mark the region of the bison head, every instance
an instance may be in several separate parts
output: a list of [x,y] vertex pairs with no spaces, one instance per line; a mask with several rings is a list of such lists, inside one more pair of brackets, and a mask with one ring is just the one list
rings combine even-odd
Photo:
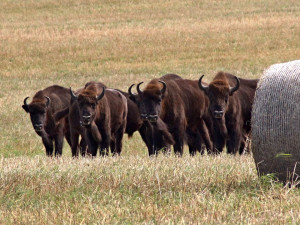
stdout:
[[24,105],[23,103],[22,107],[26,112],[30,114],[31,121],[34,129],[37,132],[41,132],[44,128],[44,124],[46,119],[46,115],[47,109],[50,104],[51,101],[49,97],[45,95],[43,99],[35,99],[29,104],[27,104],[27,99],[30,97],[26,97],[24,100]]
[[204,76],[205,75],[202,75],[199,80],[198,85],[199,83],[199,88],[204,91],[204,92],[208,97],[210,101],[210,110],[214,118],[219,119],[223,118],[228,108],[229,102],[229,97],[233,95],[233,93],[239,89],[239,85],[240,83],[239,79],[235,76],[236,81],[236,85],[234,87],[230,87],[230,86],[226,77],[224,76],[220,79],[215,79],[208,85],[210,86],[205,86],[202,84],[202,80]]
[[128,92],[130,96],[130,99],[134,101],[137,105],[139,110],[140,116],[142,120],[152,122],[152,123],[156,122],[160,113],[161,107],[161,102],[164,96],[166,90],[166,86],[165,82],[161,81],[151,81],[147,86],[144,91],[140,91],[140,86],[143,82],[139,83],[137,86],[137,90],[138,94],[133,94],[131,90],[134,85],[133,83],[130,87],[129,86]]
[[103,98],[105,92],[105,88],[104,86],[101,95],[97,95],[97,91],[95,90],[88,89],[84,89],[77,97],[72,90],[70,89],[72,100],[77,102],[79,107],[80,123],[83,126],[90,126],[96,115],[96,111],[99,100]]

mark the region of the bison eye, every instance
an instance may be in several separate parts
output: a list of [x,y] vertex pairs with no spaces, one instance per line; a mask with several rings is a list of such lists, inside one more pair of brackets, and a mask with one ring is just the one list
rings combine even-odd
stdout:
[[96,108],[96,104],[94,103],[91,104],[92,109],[95,109]]
[[228,99],[228,98],[225,98],[225,102],[227,105]]

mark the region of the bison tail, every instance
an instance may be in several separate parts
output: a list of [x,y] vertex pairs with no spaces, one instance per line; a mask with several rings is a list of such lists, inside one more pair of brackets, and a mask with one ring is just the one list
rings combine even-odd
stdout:
[[69,113],[69,107],[68,107],[64,109],[55,113],[54,115],[54,119],[56,122],[66,117]]

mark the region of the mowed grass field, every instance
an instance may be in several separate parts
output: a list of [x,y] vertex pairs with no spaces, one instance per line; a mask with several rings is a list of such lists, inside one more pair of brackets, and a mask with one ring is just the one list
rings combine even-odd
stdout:
[[300,2],[295,0],[284,0],[180,1],[119,1],[73,0],[0,0],[0,215],[0,224],[190,224],[297,224],[300,220],[300,191],[295,188],[289,189],[265,177],[258,179],[252,155],[238,156],[189,156],[186,149],[183,158],[162,155],[149,159],[145,146],[137,132],[131,140],[125,137],[122,156],[92,159],[72,159],[69,146],[65,145],[62,159],[47,158],[41,140],[34,132],[28,115],[21,107],[24,97],[32,97],[36,91],[55,84],[78,89],[91,80],[104,82],[108,86],[126,91],[132,83],[147,82],[168,73],[176,73],[187,79],[197,79],[205,73],[204,81],[210,81],[220,69],[245,78],[259,78],[265,68],[273,64],[300,58]]

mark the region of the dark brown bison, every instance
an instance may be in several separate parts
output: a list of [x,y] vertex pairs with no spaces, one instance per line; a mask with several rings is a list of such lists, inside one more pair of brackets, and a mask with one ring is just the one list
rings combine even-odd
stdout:
[[172,136],[169,132],[166,125],[162,120],[158,120],[156,124],[154,125],[146,121],[141,120],[138,108],[136,104],[130,99],[130,95],[126,92],[120,91],[127,99],[128,108],[127,123],[125,134],[126,132],[130,138],[136,130],[138,131],[147,147],[149,155],[155,154],[158,150],[162,149],[168,151],[170,145],[175,144]]
[[186,80],[175,74],[168,74],[158,79],[154,79],[148,83],[143,91],[140,90],[140,86],[142,82],[137,85],[137,90],[138,94],[134,94],[130,91],[133,85],[129,88],[129,93],[134,102],[138,105],[141,118],[155,124],[159,118],[166,124],[175,141],[174,148],[175,155],[176,154],[182,155],[184,142],[188,142],[191,156],[195,154],[197,149],[201,152],[203,139],[209,152],[212,148],[212,145],[207,127],[205,121],[209,120],[208,113],[208,98],[198,89],[198,81]]
[[92,83],[83,89],[77,96],[71,90],[72,99],[78,103],[79,120],[81,125],[85,128],[85,135],[88,145],[88,153],[93,156],[96,156],[98,147],[100,146],[100,154],[103,156],[108,154],[109,146],[113,155],[120,155],[122,148],[122,139],[126,128],[127,106],[127,99],[119,92],[112,89],[107,89],[100,84]]
[[[80,120],[79,109],[78,102],[73,99],[71,99],[69,106],[62,110],[55,113],[54,117],[56,121],[60,121],[66,119],[64,118],[68,118],[70,130],[71,149],[72,155],[73,157],[77,157],[80,149],[81,155],[85,156],[87,149],[87,144],[85,134],[85,128],[81,125]],[[84,89],[82,88],[78,90],[74,93],[77,95]],[[81,137],[80,145],[79,143],[79,137]],[[102,86],[104,86],[105,87],[103,83]],[[70,94],[70,89],[69,92]]]
[[53,116],[56,112],[61,110],[68,106],[70,101],[71,97],[69,90],[65,88],[60,86],[55,85],[46,88],[37,92],[34,96],[30,104],[27,104],[27,99],[30,97],[26,97],[22,106],[25,111],[30,114],[31,121],[34,129],[37,134],[41,137],[44,145],[46,149],[47,156],[53,156],[53,140],[55,144],[55,156],[60,156],[62,153],[64,135],[70,145],[71,144],[70,139],[69,127],[67,118],[56,123]]
[[250,125],[252,107],[254,96],[258,81],[257,79],[252,80],[239,78],[233,75],[223,72],[219,72],[208,86],[202,84],[203,75],[199,80],[199,87],[208,97],[210,101],[210,105],[209,107],[213,122],[214,129],[213,136],[214,146],[218,151],[222,151],[226,142],[228,153],[236,153],[238,150],[241,154],[246,144],[246,136],[251,132],[251,123]]

